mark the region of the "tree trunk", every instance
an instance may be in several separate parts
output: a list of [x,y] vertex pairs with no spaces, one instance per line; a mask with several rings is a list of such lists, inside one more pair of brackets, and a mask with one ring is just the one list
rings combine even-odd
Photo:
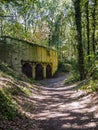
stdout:
[[94,0],[94,4],[92,16],[93,20],[93,27],[92,40],[92,44],[93,52],[95,55],[95,47],[96,49],[95,40],[95,35],[96,23],[96,10],[97,0]]
[[89,22],[89,1],[87,1],[85,5],[86,11],[86,22],[88,23],[86,23],[87,37],[87,52],[88,58],[88,62],[90,62],[90,56],[89,58],[90,52],[90,35]]
[[80,4],[81,0],[74,0],[75,15],[75,19],[76,25],[77,36],[78,46],[77,45],[78,53],[78,66],[79,68],[80,80],[83,80],[85,78],[84,75],[84,57],[83,52],[82,37],[82,32],[81,17],[81,9]]

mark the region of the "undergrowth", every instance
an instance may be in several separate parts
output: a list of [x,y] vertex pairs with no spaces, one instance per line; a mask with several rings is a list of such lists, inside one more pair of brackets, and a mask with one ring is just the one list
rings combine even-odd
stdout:
[[58,72],[65,72],[65,73],[70,71],[71,67],[70,63],[67,61],[66,62],[64,61],[59,60],[58,68]]
[[66,78],[64,85],[65,83],[65,85],[74,83],[78,81],[79,81],[79,75],[77,74],[72,75],[74,74],[70,74],[70,76],[69,76],[67,80]]
[[89,68],[88,70],[88,66],[84,67],[86,68],[85,71],[85,80],[84,81],[80,81],[80,77],[79,72],[77,68],[78,68],[78,64],[73,58],[71,62],[68,62],[71,64],[70,73],[70,77],[69,75],[68,79],[65,80],[65,84],[70,84],[74,83],[78,81],[82,82],[84,84],[81,84],[81,89],[86,89],[87,90],[88,89],[90,91],[98,91],[98,60],[95,60],[93,64],[92,62],[92,64]]
[[69,76],[67,80],[65,80],[65,84],[71,84],[76,82],[80,80],[80,77],[79,72],[77,68],[78,68],[78,62],[77,64],[76,60],[72,59],[73,60],[69,62],[71,67],[70,66],[70,71]]
[[17,102],[16,100],[17,96],[22,95],[27,95],[27,96],[31,95],[30,88],[33,86],[30,83],[34,82],[30,80],[25,77],[19,77],[19,75],[5,64],[3,63],[4,64],[0,64],[0,120],[12,120],[18,116],[19,117],[23,115],[19,112],[19,107]]
[[15,78],[13,79],[18,80],[25,81],[31,83],[35,83],[35,80],[33,80],[29,78],[27,78],[24,74],[20,74],[18,73],[9,66],[8,64],[4,63],[0,63],[0,68],[1,74],[2,72],[7,75],[3,75],[3,76],[11,78]]
[[4,91],[0,90],[0,115],[2,119],[6,119],[10,120],[14,119],[17,115],[18,117],[18,113],[17,106],[15,103],[13,103],[10,97],[7,97],[9,96],[5,94]]
[[84,81],[80,86],[81,91],[82,90],[86,90],[90,92],[98,92],[98,80],[95,80],[91,79],[87,81]]

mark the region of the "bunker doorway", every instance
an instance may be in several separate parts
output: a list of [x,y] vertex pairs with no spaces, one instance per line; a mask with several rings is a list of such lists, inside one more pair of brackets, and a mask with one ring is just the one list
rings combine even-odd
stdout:
[[41,64],[37,64],[35,70],[35,79],[38,80],[42,80],[43,78],[43,66]]
[[25,63],[22,67],[22,71],[28,78],[32,78],[32,68],[30,64],[29,63]]
[[52,76],[52,69],[51,65],[47,65],[46,68],[46,78],[51,78]]

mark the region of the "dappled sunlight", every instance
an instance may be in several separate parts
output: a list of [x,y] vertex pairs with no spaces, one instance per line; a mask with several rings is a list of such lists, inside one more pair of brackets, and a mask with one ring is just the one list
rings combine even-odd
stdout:
[[[84,91],[78,91],[74,88],[77,88],[76,84],[68,86],[64,86],[62,83],[62,80],[56,83],[51,82],[46,85],[41,85],[41,90],[39,93],[39,95],[33,95],[33,97],[32,99],[37,101],[36,104],[38,106],[42,109],[38,109],[37,113],[33,115],[36,120],[40,121],[41,128],[43,128],[43,130],[55,130],[54,128],[58,128],[57,130],[74,130],[81,129],[88,130],[92,130],[92,128],[96,128],[98,123],[98,116],[94,116],[97,114],[94,114],[94,113],[98,107],[91,104],[91,95],[89,95]],[[44,82],[45,84],[45,81]]]
[[94,118],[98,119],[98,110],[97,108],[97,114],[95,111],[94,115]]
[[[56,129],[54,128],[59,128],[55,130],[76,130],[82,129],[87,130],[92,130],[92,128],[97,128],[98,122],[98,116],[97,112],[98,108],[97,106],[98,98],[93,97],[89,94],[88,94],[84,91],[78,91],[74,88],[78,88],[76,86],[76,84],[68,86],[65,86],[62,84],[63,80],[60,81],[55,83],[55,81],[53,84],[53,79],[49,79],[47,84],[47,80],[41,81],[45,83],[45,85],[35,85],[34,88],[30,88],[31,90],[32,95],[27,97],[28,96],[22,97],[22,94],[19,98],[18,96],[18,101],[20,104],[20,108],[23,113],[25,113],[26,116],[32,120],[33,119],[40,122],[40,128],[42,128],[44,130],[54,130]],[[93,100],[95,104],[93,104],[92,100]],[[49,82],[50,80],[50,84]],[[56,86],[57,84],[57,88]]]
[[85,125],[87,128],[88,126],[93,128],[97,126],[98,125],[94,122],[91,122]]
[[80,106],[79,102],[75,102],[71,103],[71,106],[77,108]]

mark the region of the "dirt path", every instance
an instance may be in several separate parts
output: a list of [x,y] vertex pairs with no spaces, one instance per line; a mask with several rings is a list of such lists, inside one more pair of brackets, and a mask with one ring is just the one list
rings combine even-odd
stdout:
[[75,85],[76,84],[68,86],[64,85],[64,81],[66,78],[66,76],[59,76],[61,77],[41,81],[42,85],[38,84],[36,85],[32,85],[32,87],[30,87],[31,92],[30,95],[26,95],[23,93],[18,94],[15,99],[18,104],[20,107],[19,108],[25,116],[22,118],[17,117],[15,120],[9,121],[4,121],[0,120],[0,130],[98,130],[98,94],[94,93],[95,94],[88,94],[84,91],[80,91],[76,89],[79,86]]
[[36,113],[31,115],[33,116],[32,117],[40,122],[40,128],[42,128],[42,130],[98,130],[98,115],[97,111],[98,107],[98,98],[96,95],[94,98],[94,96],[90,94],[86,94],[86,92],[81,91],[77,91],[75,85],[71,86],[65,86],[63,85],[65,77],[63,75],[62,77],[53,79],[45,80],[41,83],[46,85],[39,86],[35,94],[33,94],[33,102],[35,102],[36,108]]

